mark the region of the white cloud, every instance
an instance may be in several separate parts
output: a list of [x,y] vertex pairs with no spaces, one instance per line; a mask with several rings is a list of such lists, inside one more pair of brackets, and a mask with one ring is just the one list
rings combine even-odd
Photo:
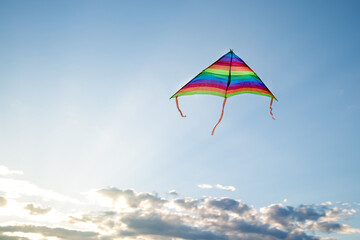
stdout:
[[21,175],[24,173],[21,171],[15,170],[11,170],[5,166],[1,165],[0,166],[0,175],[9,175],[14,174]]
[[199,184],[198,187],[204,189],[211,189],[214,187],[212,185],[206,184]]
[[236,189],[235,187],[231,186],[224,186],[220,184],[211,185],[209,184],[199,184],[198,187],[204,189],[212,189],[214,188],[223,190],[228,191],[235,191]]
[[331,201],[330,201],[328,201],[323,203],[320,205],[329,206],[333,204]]
[[49,190],[43,189],[36,185],[28,182],[24,180],[20,180],[9,178],[0,178],[0,191],[4,193],[9,198],[18,198],[22,196],[26,196],[39,197],[46,201],[51,201],[49,200],[64,202],[62,201],[71,202],[78,202],[76,199],[60,194],[52,190]]
[[231,186],[224,186],[220,184],[216,184],[215,187],[222,190],[230,191],[234,191],[237,189],[235,187]]

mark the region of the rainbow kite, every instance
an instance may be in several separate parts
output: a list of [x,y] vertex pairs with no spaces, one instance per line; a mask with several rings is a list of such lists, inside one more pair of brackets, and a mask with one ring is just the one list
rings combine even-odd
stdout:
[[221,116],[218,122],[213,129],[212,134],[213,135],[216,128],[222,119],[227,98],[239,94],[248,93],[266,96],[271,98],[270,107],[270,114],[275,121],[272,111],[272,107],[273,99],[277,100],[276,98],[265,85],[256,73],[240,58],[231,50],[218,60],[199,74],[173,95],[170,99],[175,97],[177,107],[182,117],[186,117],[181,111],[179,107],[178,100],[179,96],[199,94],[206,94],[219,96],[224,98]]

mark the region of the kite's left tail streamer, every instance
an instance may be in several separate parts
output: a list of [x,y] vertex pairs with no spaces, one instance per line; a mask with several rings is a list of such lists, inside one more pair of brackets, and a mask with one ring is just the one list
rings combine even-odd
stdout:
[[186,117],[186,115],[183,115],[183,114],[179,107],[178,100],[178,96],[176,96],[176,104],[177,108],[181,115],[181,117]]
[[271,98],[270,107],[270,113],[272,117],[273,120],[275,120],[274,116],[272,112],[272,107],[273,99],[275,98]]
[[227,98],[225,97],[223,104],[222,111],[220,118],[218,122],[213,129],[212,134],[210,135],[214,135],[215,130],[218,125],[221,121],[224,113],[224,109],[226,102]]

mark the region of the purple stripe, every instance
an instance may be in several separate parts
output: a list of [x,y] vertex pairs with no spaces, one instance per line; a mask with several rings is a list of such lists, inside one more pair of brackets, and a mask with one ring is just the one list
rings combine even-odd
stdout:
[[[225,56],[223,57],[219,60],[224,61],[230,62],[231,58],[232,57],[227,57]],[[239,58],[233,57],[232,60],[232,62],[238,62],[243,63],[243,61]]]
[[221,61],[229,63],[231,58],[224,56],[222,57],[216,62]]
[[235,87],[245,85],[251,85],[261,87],[266,87],[262,84],[257,82],[252,81],[250,82],[244,82],[234,83],[230,83],[229,87]]

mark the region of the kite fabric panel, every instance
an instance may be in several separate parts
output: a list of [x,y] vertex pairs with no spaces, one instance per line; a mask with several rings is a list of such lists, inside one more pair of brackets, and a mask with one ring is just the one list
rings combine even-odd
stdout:
[[216,128],[222,119],[227,98],[236,95],[246,93],[261,95],[266,96],[271,98],[270,105],[270,114],[275,121],[272,111],[272,107],[273,99],[277,100],[275,96],[271,92],[265,85],[256,73],[239,57],[231,50],[210,66],[204,70],[184,86],[172,96],[169,99],[176,97],[176,106],[182,117],[186,117],[179,108],[178,97],[181,96],[199,94],[206,94],[224,97],[224,99],[221,116],[218,122],[213,129],[212,134],[213,135]]
[[227,98],[239,94],[248,93],[261,95],[276,99],[276,98],[265,85],[255,72],[239,57],[232,51],[230,51],[210,66],[204,70],[173,95],[171,98],[187,95],[202,94],[209,94]]

